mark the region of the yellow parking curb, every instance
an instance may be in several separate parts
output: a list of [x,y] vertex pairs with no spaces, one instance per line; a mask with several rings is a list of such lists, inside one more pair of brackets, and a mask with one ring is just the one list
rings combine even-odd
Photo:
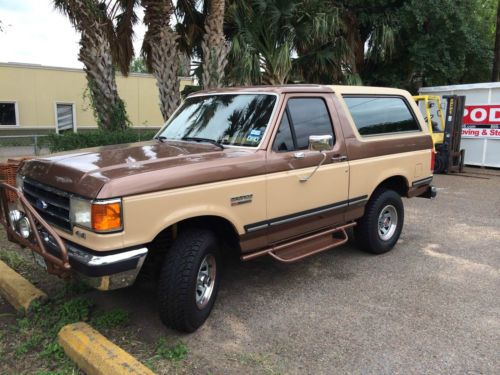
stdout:
[[6,298],[8,302],[14,306],[18,310],[29,311],[34,301],[40,301],[46,299],[47,295],[33,285],[27,280],[9,267],[4,262],[0,261],[0,294]]
[[66,354],[88,375],[140,374],[149,375],[154,374],[151,370],[142,364],[128,353],[111,342],[102,335],[87,324],[82,322],[65,325],[60,331],[58,335],[59,343],[63,348]]

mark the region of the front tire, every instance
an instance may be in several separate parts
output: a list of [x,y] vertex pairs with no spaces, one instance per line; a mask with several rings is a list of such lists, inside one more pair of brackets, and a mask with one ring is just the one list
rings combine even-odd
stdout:
[[356,242],[361,249],[375,254],[381,254],[390,251],[399,239],[402,229],[404,221],[404,208],[403,203],[399,194],[392,190],[383,190],[381,189],[374,192],[366,207],[364,216],[358,221],[358,225],[354,228],[355,232]]
[[188,229],[181,232],[166,255],[160,276],[158,289],[159,313],[162,322],[169,327],[182,332],[193,332],[201,326],[208,317],[214,305],[219,286],[220,272],[220,257],[219,246],[216,236],[210,231],[202,229]]

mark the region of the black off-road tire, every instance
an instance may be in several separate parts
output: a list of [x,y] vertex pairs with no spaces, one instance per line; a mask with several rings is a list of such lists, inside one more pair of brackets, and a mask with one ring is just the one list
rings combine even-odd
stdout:
[[[219,244],[214,233],[208,230],[192,228],[181,231],[169,250],[165,257],[158,284],[159,315],[165,325],[176,330],[189,333],[193,332],[203,324],[208,317],[214,305],[219,286],[220,274],[220,257]],[[198,307],[195,293],[197,287],[198,271],[203,260],[210,253],[216,261],[214,287],[208,302],[202,308]]]
[[[391,250],[399,239],[403,227],[404,219],[404,208],[402,200],[399,194],[393,190],[387,189],[379,189],[374,192],[365,209],[365,214],[358,222],[354,229],[355,236],[358,247],[365,251],[377,254],[385,253]],[[387,213],[386,207],[392,206],[397,214],[397,223],[391,236],[386,239],[381,238],[382,234],[379,234],[379,218],[382,210]]]

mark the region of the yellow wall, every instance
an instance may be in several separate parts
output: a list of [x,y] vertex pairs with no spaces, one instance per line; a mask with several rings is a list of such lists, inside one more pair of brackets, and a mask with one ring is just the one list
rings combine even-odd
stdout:
[[[13,127],[2,126],[0,129],[24,129],[33,128],[37,129],[48,128],[55,130],[56,126],[55,113],[55,102],[75,103],[76,129],[95,127],[96,123],[88,99],[83,97],[86,86],[86,79],[83,71],[77,69],[36,66],[37,65],[10,64],[0,64],[0,101],[17,101],[19,127]],[[129,118],[134,126],[147,127],[159,127],[164,123],[160,112],[158,92],[154,77],[148,74],[130,74],[127,78],[117,74],[117,84],[120,97],[124,100]],[[181,78],[181,90],[187,84],[193,84],[191,78]]]

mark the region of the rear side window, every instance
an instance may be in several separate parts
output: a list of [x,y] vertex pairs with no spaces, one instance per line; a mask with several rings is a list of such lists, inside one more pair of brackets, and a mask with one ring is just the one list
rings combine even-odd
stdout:
[[310,135],[329,135],[334,136],[331,120],[324,100],[320,98],[291,98],[288,101],[285,113],[283,115],[273,147],[274,151],[289,151],[307,149]]
[[350,111],[351,115],[360,135],[364,136],[403,132],[420,131],[420,127],[404,99],[400,97],[386,97],[364,96],[355,95],[357,96],[344,96],[344,99]]

